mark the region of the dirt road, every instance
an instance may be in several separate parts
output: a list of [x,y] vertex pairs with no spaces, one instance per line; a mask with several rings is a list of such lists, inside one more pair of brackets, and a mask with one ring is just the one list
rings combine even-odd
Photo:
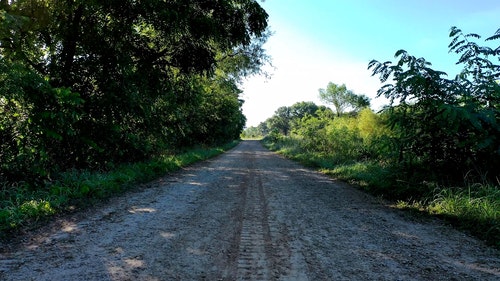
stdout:
[[398,211],[390,209],[377,200],[345,184],[337,182],[282,158],[264,149],[255,141],[244,141],[238,147],[219,157],[193,166],[158,180],[146,189],[114,199],[103,207],[61,219],[26,237],[20,245],[0,248],[0,280],[500,280],[500,253],[438,221],[417,222]]

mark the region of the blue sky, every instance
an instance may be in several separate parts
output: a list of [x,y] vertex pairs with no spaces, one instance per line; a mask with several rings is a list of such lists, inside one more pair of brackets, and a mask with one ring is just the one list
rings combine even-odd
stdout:
[[487,37],[493,35],[500,27],[500,0],[419,0],[370,0],[267,0],[260,3],[269,15],[270,29],[275,33],[264,46],[268,54],[272,57],[274,69],[268,69],[272,76],[268,81],[263,77],[251,77],[243,85],[244,113],[247,117],[247,126],[255,126],[273,115],[274,111],[281,106],[289,106],[298,101],[312,101],[319,104],[318,89],[325,88],[328,83],[344,84],[358,94],[364,94],[372,99],[372,109],[378,109],[388,102],[382,98],[375,98],[376,92],[381,86],[377,77],[372,77],[367,67],[369,61],[373,59],[381,61],[394,60],[394,53],[400,49],[404,49],[414,56],[423,57],[433,64],[434,69],[447,72],[451,79],[460,69],[455,64],[459,56],[448,52],[449,34],[451,26],[457,26],[467,33],[473,32],[482,35],[481,43]]

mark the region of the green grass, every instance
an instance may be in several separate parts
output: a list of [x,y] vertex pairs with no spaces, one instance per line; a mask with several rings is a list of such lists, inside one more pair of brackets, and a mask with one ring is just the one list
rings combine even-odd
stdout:
[[488,184],[475,184],[462,188],[444,188],[436,190],[433,200],[429,202],[425,209],[429,213],[444,217],[460,228],[464,229],[483,239],[488,241],[498,248],[500,248],[500,187]]
[[169,154],[161,155],[150,161],[144,162],[119,165],[109,172],[84,171],[71,170],[63,173],[52,180],[40,185],[33,186],[28,183],[18,183],[10,186],[4,185],[0,187],[0,236],[6,236],[17,228],[29,226],[35,222],[46,219],[56,214],[90,206],[105,199],[118,195],[142,183],[146,183],[173,171],[189,165],[218,155],[236,146],[239,142],[235,141],[223,146],[214,148],[197,148],[175,155]]
[[264,146],[302,164],[313,167],[330,176],[356,185],[370,193],[393,201],[395,207],[417,214],[442,218],[456,227],[472,234],[493,246],[500,249],[500,186],[492,184],[482,184],[465,182],[463,187],[454,187],[440,186],[436,183],[430,181],[405,179],[405,173],[398,167],[392,166],[386,163],[371,160],[340,162],[334,156],[322,155],[318,153],[301,150],[297,140],[287,138],[273,141],[263,139]]
[[500,187],[489,184],[472,184],[465,187],[441,187],[434,190],[433,195],[429,196],[423,200],[410,202],[401,200],[396,203],[397,208],[439,217],[449,222],[458,228],[468,232],[487,242],[491,245],[500,249]]
[[264,138],[261,136],[252,136],[254,137],[246,136],[241,136],[239,137],[243,140],[261,140]]

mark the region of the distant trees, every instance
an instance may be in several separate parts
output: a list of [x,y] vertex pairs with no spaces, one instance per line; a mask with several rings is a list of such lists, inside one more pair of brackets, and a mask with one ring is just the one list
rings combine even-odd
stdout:
[[274,131],[282,134],[286,136],[290,134],[291,130],[295,128],[299,121],[309,116],[318,116],[321,112],[326,111],[332,111],[324,106],[319,106],[311,102],[298,102],[289,107],[285,106],[278,108],[273,116],[266,120],[267,128],[270,132]]
[[288,135],[290,130],[291,126],[292,117],[290,107],[283,106],[283,107],[278,108],[273,116],[267,120],[268,126],[270,128],[273,130],[278,132],[284,135]]
[[[460,29],[453,27],[450,33],[451,41],[449,45],[450,51],[460,54],[459,64],[463,64],[463,71],[452,79],[446,78],[446,73],[433,69],[431,64],[423,58],[417,58],[402,50],[395,52],[396,62],[380,62],[373,59],[367,67],[386,84],[379,89],[378,96],[384,96],[392,102],[377,114],[368,109],[369,101],[367,97],[356,95],[344,85],[338,85],[330,82],[326,89],[319,89],[320,98],[326,103],[333,105],[336,116],[329,116],[325,111],[317,110],[315,114],[308,113],[298,118],[292,118],[292,107],[282,107],[268,121],[270,130],[283,136],[271,135],[271,139],[279,141],[284,138],[297,148],[327,156],[336,161],[357,161],[361,159],[369,159],[393,165],[408,173],[405,177],[409,179],[414,175],[444,182],[463,181],[464,177],[477,177],[472,180],[497,182],[500,171],[500,63],[500,47],[481,46],[476,41],[482,37],[476,34],[464,34]],[[500,39],[500,29],[486,40],[491,42]],[[344,114],[351,107],[357,114]]]
[[294,130],[299,127],[302,120],[312,116],[316,117],[321,115],[329,118],[333,118],[334,114],[330,109],[324,106],[319,106],[312,102],[306,102],[298,102],[290,106],[284,106],[277,109],[273,115],[265,121],[260,123],[257,127],[249,127],[243,132],[243,136],[250,137],[260,136],[263,137],[272,133],[287,136]]
[[249,139],[255,138],[259,138],[263,137],[263,135],[260,130],[256,127],[252,126],[253,127],[245,128],[242,133],[242,138],[251,138]]
[[364,95],[357,95],[352,91],[347,89],[345,84],[339,85],[329,82],[326,89],[319,89],[319,96],[322,101],[326,103],[334,106],[337,116],[341,116],[347,108],[351,108],[355,111],[358,111],[363,108],[370,106],[370,101],[368,97]]
[[42,178],[59,169],[74,168],[104,168],[108,163],[146,159],[162,150],[203,143],[222,142],[238,136],[244,125],[238,82],[245,76],[260,72],[260,68],[269,59],[261,46],[267,38],[267,14],[255,0],[230,1],[181,0],[173,1],[71,1],[20,0],[16,1],[0,1],[0,179]]

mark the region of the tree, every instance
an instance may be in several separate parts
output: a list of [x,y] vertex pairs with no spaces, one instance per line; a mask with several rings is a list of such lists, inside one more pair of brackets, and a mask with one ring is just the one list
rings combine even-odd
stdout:
[[[239,95],[238,83],[242,77],[260,72],[260,67],[268,61],[262,45],[268,37],[267,25],[268,15],[255,0],[232,1],[228,0],[207,1],[203,0],[149,1],[115,0],[105,1],[83,0],[66,1],[54,0],[15,0],[0,2],[0,78],[1,82],[0,111],[3,115],[0,122],[1,154],[2,166],[14,167],[16,163],[44,162],[42,170],[58,166],[72,168],[105,167],[107,162],[132,161],[146,159],[162,146],[178,147],[202,143],[217,142],[238,136],[244,124]],[[29,168],[29,164],[17,172],[22,176]]]
[[267,122],[261,122],[257,127],[258,130],[261,136],[266,136],[270,131],[269,127],[268,126]]
[[[402,49],[395,53],[398,63],[371,61],[368,67],[373,70],[373,75],[379,75],[381,82],[385,82],[391,77],[395,83],[388,83],[378,90],[378,96],[383,95],[391,100],[391,107],[386,108],[390,124],[395,132],[399,161],[405,163],[420,162],[436,171],[445,170],[456,173],[464,173],[473,169],[479,172],[490,171],[497,176],[499,167],[500,129],[500,87],[498,83],[500,76],[500,67],[491,61],[491,57],[500,56],[500,47],[494,50],[488,47],[481,47],[475,42],[471,42],[469,38],[481,38],[476,34],[463,35],[460,29],[453,27],[450,34],[453,39],[449,46],[451,51],[462,54],[458,63],[465,65],[463,72],[454,79],[445,79],[446,73],[432,69],[431,64],[423,58],[415,58]],[[500,39],[500,29],[495,35],[486,40]],[[395,101],[399,105],[392,105]]]
[[242,137],[245,138],[259,138],[263,136],[264,136],[261,131],[258,127],[250,126],[252,127],[245,128],[245,129],[242,133]]
[[355,112],[359,112],[361,110],[365,108],[369,108],[370,106],[370,98],[369,98],[365,95],[357,95],[353,93],[348,95],[347,99],[348,104],[352,107]]
[[319,108],[315,103],[311,102],[297,102],[290,107],[290,114],[291,118],[297,119],[301,119],[307,115],[314,115]]
[[345,84],[339,85],[329,82],[326,89],[319,89],[319,96],[322,101],[328,104],[333,105],[338,116],[344,113],[346,109],[350,107],[357,111],[365,107],[369,107],[370,103],[369,98],[363,95],[357,95],[352,91],[347,89]]
[[286,136],[289,134],[291,127],[291,114],[290,107],[282,106],[276,110],[274,115],[270,118],[268,120],[268,127],[272,130],[276,130],[282,134]]
[[293,130],[302,119],[309,117],[318,117],[318,115],[322,114],[326,116],[332,111],[324,106],[319,106],[311,102],[298,102],[290,106],[283,106],[277,109],[274,115],[266,121],[266,127],[263,128],[263,131],[269,132],[270,131],[276,131],[286,136]]

